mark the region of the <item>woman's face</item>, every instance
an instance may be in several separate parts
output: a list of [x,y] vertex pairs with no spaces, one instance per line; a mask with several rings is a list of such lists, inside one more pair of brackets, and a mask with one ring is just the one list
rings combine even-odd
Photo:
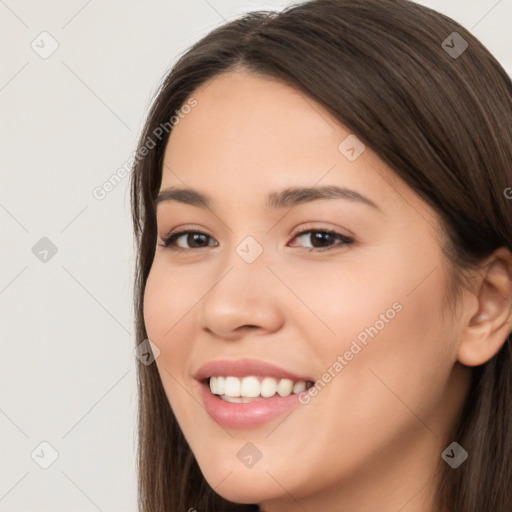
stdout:
[[[423,489],[448,442],[444,438],[458,414],[467,386],[466,372],[455,362],[458,337],[457,319],[449,315],[443,302],[447,285],[439,221],[433,210],[367,147],[314,100],[281,83],[242,72],[230,72],[219,76],[193,92],[198,104],[175,125],[166,148],[157,217],[159,242],[145,291],[144,314],[149,339],[161,350],[156,362],[170,405],[208,483],[221,495],[231,501],[264,504],[265,510],[316,510],[331,503],[352,505],[351,510],[364,510],[379,501],[381,510],[424,503]],[[171,232],[200,232],[176,237],[167,248],[160,244]],[[165,191],[187,188],[193,192],[163,195]],[[207,386],[211,376],[214,393]]]

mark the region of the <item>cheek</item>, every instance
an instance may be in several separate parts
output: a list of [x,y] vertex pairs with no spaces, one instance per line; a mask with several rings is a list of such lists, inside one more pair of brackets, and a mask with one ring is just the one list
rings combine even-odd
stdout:
[[379,332],[387,330],[387,326],[400,316],[401,301],[408,284],[392,278],[394,272],[389,270],[389,262],[380,260],[380,264],[360,253],[352,255],[348,252],[337,262],[319,262],[312,272],[313,262],[279,268],[279,274],[285,283],[289,283],[295,297],[291,294],[283,305],[291,314],[291,323],[299,324],[305,340],[314,344],[314,349],[317,354],[332,357],[349,349],[352,340],[359,339],[362,343],[369,338],[368,329]]
[[164,319],[168,316],[164,313],[169,309],[167,301],[172,297],[165,293],[165,288],[158,276],[158,273],[152,269],[148,277],[144,293],[143,310],[144,322],[147,334],[150,340],[158,345],[159,349],[163,349],[160,342],[163,337],[167,328]]
[[151,340],[165,340],[166,345],[173,340],[174,332],[180,327],[180,321],[191,307],[194,304],[190,282],[186,285],[177,279],[178,272],[166,270],[163,264],[156,258],[149,274],[145,288],[143,310],[146,329]]
[[[337,383],[339,393],[346,397],[359,397],[360,400],[352,400],[353,414],[360,414],[360,421],[387,418],[391,430],[397,429],[400,421],[416,421],[409,411],[413,411],[421,418],[430,416],[441,401],[454,361],[453,346],[450,339],[450,330],[442,316],[442,293],[446,284],[442,273],[439,269],[415,289],[420,274],[417,270],[408,276],[402,273],[402,291],[395,293],[382,293],[378,300],[374,298],[366,302],[359,302],[352,311],[350,335],[344,340],[345,353],[352,359],[342,371],[343,377]],[[382,280],[384,287],[395,284]],[[354,341],[361,349],[349,347]],[[393,303],[397,307],[388,309]],[[353,356],[351,351],[359,351]]]
[[[146,283],[143,308],[145,325],[148,337],[159,349],[160,353],[155,362],[158,369],[167,398],[179,422],[192,422],[197,410],[190,411],[190,395],[184,391],[184,386],[188,386],[188,364],[193,343],[190,332],[185,332],[187,325],[187,313],[190,309],[189,302],[194,303],[193,299],[187,300],[183,292],[189,288],[173,281],[173,273],[162,270],[157,261],[151,270]],[[190,340],[190,343],[184,343],[183,340]]]
[[184,332],[187,322],[187,315],[195,301],[187,297],[187,292],[189,288],[173,281],[172,272],[164,272],[157,263],[152,268],[147,280],[144,296],[143,310],[145,326],[149,339],[159,347],[160,355],[156,361],[160,371],[164,368],[173,375],[180,377],[177,373],[177,367],[183,373],[192,343],[183,343],[182,340],[190,338],[190,334]]

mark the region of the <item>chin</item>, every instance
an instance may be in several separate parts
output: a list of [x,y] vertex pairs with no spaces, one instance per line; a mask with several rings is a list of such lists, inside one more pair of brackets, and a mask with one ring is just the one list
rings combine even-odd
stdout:
[[263,469],[257,470],[254,468],[246,471],[234,471],[220,483],[219,474],[216,470],[210,474],[203,472],[205,478],[211,487],[223,498],[231,502],[242,504],[257,504],[277,498],[282,497],[284,491]]
[[233,450],[218,449],[213,452],[199,453],[196,456],[200,469],[205,479],[215,492],[228,501],[241,504],[258,504],[278,499],[289,498],[289,493],[298,498],[315,491],[314,487],[320,483],[315,479],[308,478],[308,472],[290,470],[290,461],[293,468],[293,462],[288,458],[276,454],[277,460],[272,461],[272,456],[266,449],[262,457],[251,467],[246,467],[238,458],[238,452],[248,443],[244,442],[237,442]]

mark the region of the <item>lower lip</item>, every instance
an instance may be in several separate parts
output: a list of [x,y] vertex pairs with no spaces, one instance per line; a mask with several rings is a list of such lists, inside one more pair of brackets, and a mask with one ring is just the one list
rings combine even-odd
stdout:
[[263,400],[245,403],[233,403],[222,400],[219,396],[212,394],[207,384],[201,383],[200,385],[203,402],[208,413],[212,419],[222,426],[229,428],[250,428],[270,422],[285,412],[290,410],[299,404],[299,399],[300,394],[293,394],[286,397],[281,397],[278,395]]

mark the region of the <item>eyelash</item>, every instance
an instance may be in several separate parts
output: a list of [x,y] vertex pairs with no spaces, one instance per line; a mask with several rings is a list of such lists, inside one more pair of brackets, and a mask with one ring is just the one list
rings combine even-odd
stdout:
[[[331,250],[337,247],[350,245],[354,243],[354,239],[332,230],[312,229],[306,229],[294,235],[293,239],[309,233],[321,233],[333,236],[342,242],[325,248],[305,247],[308,252],[323,252]],[[211,239],[213,238],[209,235],[203,232],[195,230],[181,230],[170,234],[163,238],[162,243],[158,243],[161,247],[170,249],[177,252],[189,251],[206,248],[207,246],[196,248],[180,248],[175,246],[175,241],[184,235],[195,234],[205,235]]]

